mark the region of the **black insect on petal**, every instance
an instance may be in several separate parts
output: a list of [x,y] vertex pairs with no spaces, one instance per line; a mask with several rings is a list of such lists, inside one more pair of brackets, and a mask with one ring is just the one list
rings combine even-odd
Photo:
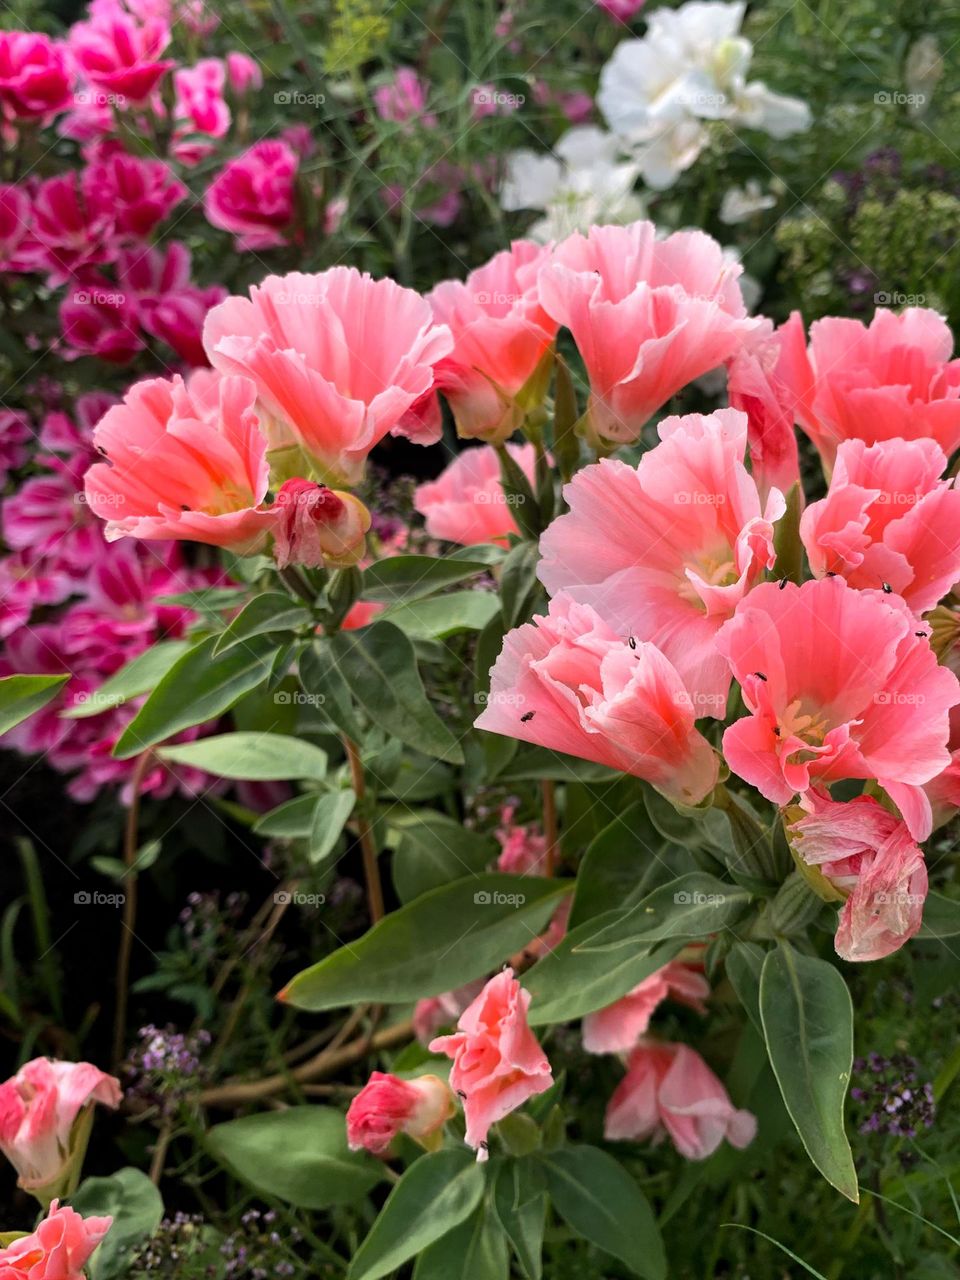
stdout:
[[785,589],[788,583],[789,579],[785,577],[779,581],[779,589],[781,590]]
[[888,594],[892,593],[893,589],[889,583],[885,582],[880,585],[882,585],[882,589],[884,593]]
[[636,650],[637,644],[635,637],[631,636],[628,639],[628,644],[631,650]]
[[520,719],[521,723],[526,723],[533,719],[536,712],[532,710],[528,712],[521,715]]
[[757,670],[754,674],[756,678],[757,678],[766,684],[768,678],[765,674]]

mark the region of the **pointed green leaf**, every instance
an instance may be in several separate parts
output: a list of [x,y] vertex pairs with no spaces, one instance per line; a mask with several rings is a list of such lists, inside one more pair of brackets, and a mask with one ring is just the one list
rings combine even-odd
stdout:
[[798,953],[788,942],[784,941],[765,958],[760,983],[760,1011],[769,1057],[787,1109],[813,1163],[833,1186],[854,1203],[859,1201],[857,1177],[844,1127],[843,1109],[853,1061],[853,1007],[847,986],[838,970],[828,962]]
[[316,864],[324,860],[334,848],[356,804],[356,795],[351,788],[329,792],[319,797],[315,805],[308,846],[308,856],[311,862]]
[[311,623],[312,616],[308,609],[292,602],[289,596],[279,592],[267,592],[250,600],[219,637],[214,650],[215,654],[225,652],[235,645],[256,636],[293,630]]
[[6,732],[51,701],[69,678],[69,674],[59,675],[13,675],[0,678],[0,733]]
[[267,781],[305,779],[321,780],[326,774],[328,760],[324,751],[311,743],[291,736],[277,733],[233,732],[204,738],[163,748],[157,753],[161,758],[175,763],[202,769],[217,776],[248,781]]
[[179,658],[191,648],[193,642],[182,639],[159,642],[153,645],[117,671],[82,701],[63,712],[64,718],[79,719],[99,714],[153,689],[159,681]]
[[611,950],[676,937],[698,939],[716,933],[741,919],[751,907],[752,895],[748,890],[717,879],[705,873],[695,872],[681,877],[656,889],[638,903],[619,913],[619,918],[580,943],[581,950]]
[[458,558],[454,555],[441,558],[426,556],[402,555],[375,562],[363,571],[361,596],[364,600],[389,603],[422,598],[444,587],[463,580],[488,568],[486,560],[479,555],[476,559]]

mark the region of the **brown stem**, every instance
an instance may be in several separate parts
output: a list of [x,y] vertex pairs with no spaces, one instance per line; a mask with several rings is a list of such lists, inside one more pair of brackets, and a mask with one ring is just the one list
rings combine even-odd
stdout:
[[146,771],[151,762],[151,753],[148,749],[138,757],[130,779],[131,797],[125,828],[124,845],[124,896],[121,933],[116,966],[116,999],[113,1044],[113,1060],[118,1067],[124,1056],[129,988],[130,963],[136,923],[138,882],[136,871],[140,801],[140,791]]
[[343,735],[343,743],[350,769],[353,789],[357,798],[356,820],[363,859],[369,913],[372,924],[376,924],[384,916],[384,901],[376,848],[370,823],[366,813],[366,783],[364,771],[358,748],[349,737]]
[[271,1075],[260,1080],[227,1082],[203,1091],[198,1099],[203,1105],[228,1109],[259,1101],[284,1091],[293,1083],[300,1084],[312,1083],[358,1061],[368,1053],[394,1047],[411,1039],[413,1035],[413,1023],[409,1020],[384,1029],[369,1037],[364,1035],[338,1048],[325,1050],[289,1073]]
[[542,780],[541,787],[544,827],[546,846],[544,873],[545,877],[551,877],[555,874],[558,845],[558,830],[555,788],[554,782],[550,780]]
[[151,1180],[155,1186],[159,1185],[162,1176],[164,1164],[172,1133],[172,1122],[166,1121],[159,1133],[153,1151],[149,1174]]

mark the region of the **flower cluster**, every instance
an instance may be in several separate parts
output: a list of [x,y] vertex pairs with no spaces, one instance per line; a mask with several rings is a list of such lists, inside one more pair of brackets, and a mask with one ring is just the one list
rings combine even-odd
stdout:
[[932,1127],[937,1113],[932,1084],[928,1081],[920,1084],[917,1060],[900,1052],[887,1059],[875,1051],[854,1061],[853,1068],[858,1083],[851,1088],[851,1097],[860,1104],[867,1117],[860,1124],[861,1133],[885,1133],[894,1137],[915,1137],[919,1131]]

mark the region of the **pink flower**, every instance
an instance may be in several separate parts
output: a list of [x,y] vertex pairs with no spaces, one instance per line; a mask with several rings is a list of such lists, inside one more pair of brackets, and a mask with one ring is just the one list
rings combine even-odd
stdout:
[[7,119],[21,120],[42,119],[66,108],[71,103],[73,81],[64,46],[44,34],[14,30],[0,32],[0,109]]
[[356,564],[363,556],[365,549],[365,535],[370,526],[370,513],[362,503],[350,493],[336,491],[303,479],[297,478],[285,481],[279,489],[273,509],[277,517],[273,529],[275,558],[280,569],[292,565],[344,567]]
[[234,234],[238,250],[256,250],[276,247],[286,243],[295,216],[295,190],[299,161],[297,153],[284,141],[266,140],[257,143],[225,166],[204,194],[204,212],[211,225]]
[[204,344],[212,364],[223,372],[242,373],[255,381],[272,447],[298,447],[308,456],[322,481],[349,485],[360,479],[367,454],[432,386],[435,363],[451,349],[450,331],[434,323],[429,303],[418,294],[388,279],[376,280],[352,268],[336,267],[320,274],[271,276],[252,288],[250,298],[231,297],[210,312],[204,328]]
[[[923,787],[931,805],[933,817],[933,828],[937,829],[953,818],[960,809],[960,747],[951,751],[951,763],[940,773]],[[2,635],[2,615],[0,615],[0,635]]]
[[542,831],[533,826],[517,825],[513,823],[514,805],[505,805],[501,813],[501,826],[494,832],[501,848],[497,861],[497,870],[509,874],[538,874],[547,851],[547,843]]
[[803,324],[799,312],[795,312],[775,332],[771,321],[763,320],[761,328],[750,335],[728,364],[728,394],[731,407],[744,411],[748,421],[748,441],[752,473],[763,498],[775,487],[786,495],[800,481],[798,447],[795,426],[799,405],[799,394],[793,372],[806,358]]
[[188,194],[187,189],[164,161],[143,159],[118,151],[112,151],[93,161],[83,173],[81,183],[87,208],[111,210],[116,233],[138,241],[148,236]]
[[6,483],[9,473],[21,467],[27,458],[26,444],[33,436],[29,422],[23,414],[9,409],[0,409],[0,490]]
[[887,583],[918,615],[932,609],[960,578],[960,494],[951,481],[939,480],[948,462],[937,442],[930,439],[905,440],[895,439],[868,447],[862,440],[849,440],[839,445],[827,498],[808,506],[801,519],[800,532],[814,575],[841,574],[853,587],[875,588]]
[[576,233],[558,245],[539,277],[540,300],[546,312],[572,333],[591,380],[587,424],[592,440],[622,443],[635,440],[650,417],[685,385],[729,359],[759,322],[748,318],[737,280],[743,268],[725,259],[720,245],[700,231],[678,232],[658,241],[652,222],[637,222],[629,226],[593,226],[587,236]]
[[56,410],[47,414],[41,425],[39,440],[43,448],[49,452],[70,457],[80,454],[88,461],[96,460],[92,440],[94,428],[107,409],[118,401],[110,393],[94,391],[78,396],[72,408],[72,418],[64,412]]
[[20,630],[29,620],[35,607],[62,602],[71,592],[73,584],[69,575],[58,565],[45,558],[38,558],[33,551],[16,553],[0,559],[0,639],[6,639]]
[[89,1217],[85,1219],[74,1210],[54,1200],[47,1216],[32,1233],[15,1240],[0,1250],[0,1280],[84,1280],[83,1268],[112,1225],[112,1217]]
[[846,899],[840,915],[835,941],[836,952],[847,961],[873,961],[893,953],[918,932],[922,922],[923,905],[929,884],[923,854],[905,825],[869,795],[842,804],[810,792],[803,802],[808,812],[790,822],[793,849],[805,865],[815,867],[839,899]]
[[61,284],[82,268],[110,261],[115,253],[115,235],[113,217],[103,206],[97,191],[91,204],[75,171],[45,180],[39,186],[34,194],[32,233],[39,265],[49,272],[50,284]]
[[945,319],[928,308],[908,308],[899,314],[879,308],[869,326],[852,319],[828,317],[811,324],[809,350],[787,377],[799,401],[798,420],[816,446],[828,472],[832,467],[838,444],[847,439],[859,439],[869,445],[899,437],[906,439],[933,438],[949,457],[960,444],[960,360],[952,360],[953,337]]
[[628,23],[634,18],[643,6],[645,0],[596,0],[597,6],[605,11],[613,18],[623,23]]
[[61,355],[70,361],[85,355],[91,355],[112,363],[124,364],[145,346],[140,332],[139,315],[134,299],[112,282],[99,275],[89,274],[69,292],[58,310],[64,343]]
[[629,993],[613,1004],[584,1017],[582,1025],[583,1048],[590,1054],[626,1053],[630,1051],[647,1031],[653,1014],[662,1002],[671,998],[692,1008],[702,1015],[706,1013],[705,1001],[710,996],[710,987],[701,970],[675,959],[643,981]]
[[257,509],[266,496],[269,480],[265,438],[259,431],[255,407],[256,389],[249,379],[197,371],[186,384],[182,378],[145,380],[132,386],[121,404],[109,409],[93,433],[96,446],[105,459],[88,470],[85,483],[87,503],[105,522],[108,541],[127,536],[158,540],[192,540],[230,548],[243,555],[262,545],[276,518],[269,511]]
[[352,1101],[346,1115],[348,1143],[351,1150],[366,1150],[378,1156],[386,1154],[395,1137],[402,1132],[429,1149],[437,1149],[440,1144],[440,1130],[455,1110],[450,1089],[444,1081],[434,1075],[425,1075],[404,1081],[395,1075],[374,1071],[368,1082]]
[[545,393],[542,376],[537,386],[529,385],[551,347],[558,327],[540,305],[537,281],[538,270],[549,258],[550,249],[521,239],[467,276],[466,282],[442,281],[428,296],[437,322],[449,326],[455,343],[452,353],[437,366],[437,386],[448,400],[461,437],[478,437],[496,444],[508,438],[521,424],[528,410],[541,404]]
[[[503,490],[498,455],[492,446],[463,449],[436,479],[418,486],[413,497],[416,510],[425,517],[427,533],[432,537],[468,546],[488,542],[506,546],[508,535],[518,534],[519,530]],[[536,453],[533,446],[507,444],[507,449],[533,485],[534,481]]]
[[948,765],[949,710],[960,701],[960,685],[953,673],[939,665],[924,631],[919,634],[916,619],[898,597],[878,591],[856,591],[838,577],[804,583],[763,584],[754,588],[720,631],[717,642],[741,686],[748,715],[732,724],[724,733],[723,753],[732,770],[776,804],[783,804],[817,784],[826,786],[845,778],[876,779],[898,806],[914,838],[925,839],[930,833],[931,811],[922,787]]
[[487,982],[478,996],[459,1018],[456,1034],[435,1039],[429,1046],[431,1052],[442,1053],[453,1059],[450,1075],[450,1087],[462,1098],[466,1120],[465,1142],[478,1151],[478,1161],[488,1159],[487,1137],[490,1127],[519,1107],[528,1099],[547,1090],[553,1083],[550,1064],[526,1021],[531,995],[521,988],[511,969],[506,968]]
[[121,1100],[120,1082],[89,1063],[74,1063],[38,1058],[27,1063],[10,1079],[0,1086],[0,1149],[17,1170],[20,1186],[31,1192],[65,1180],[82,1162],[87,1136],[77,1118],[97,1101],[115,1110]]
[[763,511],[756,485],[743,464],[748,429],[745,414],[724,408],[708,416],[667,417],[658,424],[661,443],[644,455],[637,467],[609,459],[580,470],[564,491],[570,512],[553,521],[542,537],[539,575],[550,595],[562,590],[590,606],[615,630],[658,646],[674,666],[689,690],[695,715],[723,717],[730,678],[728,666],[716,648],[716,634],[763,573],[774,565],[774,523],[785,511],[780,490],[771,490]]
[[551,601],[548,615],[509,632],[492,672],[488,704],[476,722],[477,727],[587,759],[647,780],[667,796],[687,804],[697,804],[712,790],[718,778],[718,760],[710,744],[695,728],[691,698],[675,668],[653,644],[628,640],[612,631],[589,605],[578,604],[563,592]]
[[174,65],[173,60],[162,60],[160,56],[169,44],[171,31],[161,17],[147,16],[141,21],[118,5],[100,9],[90,21],[77,23],[70,29],[69,40],[71,50],[87,80],[105,92],[117,97],[119,106],[142,103],[148,98],[168,69]]
[[119,281],[127,295],[134,299],[139,320],[145,332],[166,342],[186,362],[197,367],[207,363],[202,341],[203,324],[210,309],[224,299],[227,290],[220,286],[200,287],[190,283],[191,253],[185,245],[175,241],[169,243],[164,251],[154,247],[125,250],[118,253],[117,272]]
[[35,270],[39,265],[36,259],[36,245],[29,233],[33,217],[30,199],[25,189],[5,183],[0,185],[0,270],[11,272],[23,272]]
[[32,476],[2,505],[3,538],[11,548],[38,557],[46,557],[74,575],[86,573],[98,556],[102,545],[101,530],[79,493],[85,460],[44,459],[48,470],[43,474]]
[[702,1160],[711,1155],[725,1138],[735,1148],[746,1148],[756,1135],[756,1119],[750,1112],[734,1108],[723,1085],[699,1055],[687,1045],[644,1041],[633,1051],[628,1064],[628,1072],[610,1099],[606,1112],[604,1133],[608,1140],[642,1141],[669,1137],[680,1154],[689,1160]]
[[436,117],[425,112],[427,97],[427,85],[412,67],[400,66],[396,71],[392,81],[377,88],[373,95],[376,110],[381,119],[402,124],[415,121],[429,128],[436,124]]
[[477,979],[453,991],[418,1001],[414,1007],[413,1018],[414,1031],[418,1041],[426,1047],[439,1030],[446,1026],[453,1025],[466,1008],[476,999],[485,985],[482,979]]
[[239,51],[229,51],[225,59],[228,83],[232,92],[238,97],[244,97],[252,90],[259,90],[263,84],[263,75],[260,65],[251,57]]
[[196,131],[218,139],[228,132],[231,120],[230,110],[224,98],[227,75],[226,64],[220,58],[203,58],[192,68],[180,67],[173,75],[175,98],[174,115],[178,131],[187,132]]

